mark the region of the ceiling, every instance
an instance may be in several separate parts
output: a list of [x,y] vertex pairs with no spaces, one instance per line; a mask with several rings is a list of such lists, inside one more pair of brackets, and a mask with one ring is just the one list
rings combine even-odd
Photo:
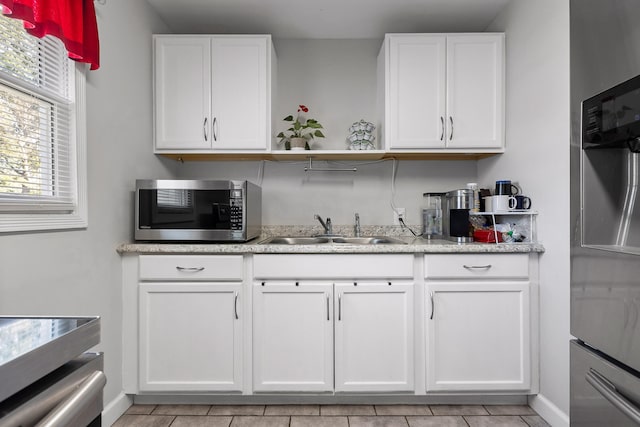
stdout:
[[385,33],[402,32],[465,32],[484,31],[504,6],[512,0],[220,0],[147,0],[169,27],[171,33],[223,33],[272,34],[274,38],[288,39],[381,39]]

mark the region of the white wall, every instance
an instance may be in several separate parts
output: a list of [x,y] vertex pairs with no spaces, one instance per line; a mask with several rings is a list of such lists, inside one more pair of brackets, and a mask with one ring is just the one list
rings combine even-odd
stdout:
[[506,121],[507,152],[501,156],[480,161],[478,167],[480,183],[490,183],[498,179],[511,179],[519,182],[525,194],[531,196],[534,209],[539,211],[538,222],[539,237],[546,249],[540,261],[540,397],[531,403],[545,418],[557,425],[567,424],[569,411],[569,223],[569,143],[570,131],[569,108],[569,0],[518,1],[513,0],[488,29],[506,32],[506,74],[507,78]]
[[108,1],[105,6],[96,3],[101,47],[101,69],[88,73],[87,92],[88,130],[89,226],[87,230],[0,235],[0,314],[80,315],[98,315],[102,317],[101,344],[96,348],[105,353],[105,371],[108,379],[103,398],[108,404],[122,392],[121,268],[119,255],[114,251],[118,244],[131,239],[132,199],[135,178],[139,176],[169,177],[169,169],[151,154],[152,144],[151,33],[165,28],[143,1]]

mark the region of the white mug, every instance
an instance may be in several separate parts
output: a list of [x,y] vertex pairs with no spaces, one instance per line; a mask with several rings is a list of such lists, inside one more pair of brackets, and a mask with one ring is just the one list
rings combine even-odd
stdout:
[[499,212],[510,211],[515,209],[517,205],[517,201],[514,196],[504,195],[495,195],[491,197],[491,207],[493,212]]
[[492,196],[485,196],[487,197],[483,197],[484,203],[484,211],[487,212],[492,212],[493,210]]

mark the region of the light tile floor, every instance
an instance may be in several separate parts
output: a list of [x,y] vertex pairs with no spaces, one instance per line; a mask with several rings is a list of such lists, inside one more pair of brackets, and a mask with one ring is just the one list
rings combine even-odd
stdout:
[[524,405],[134,405],[112,425],[116,427],[293,427],[496,427],[550,427],[547,423],[528,406]]

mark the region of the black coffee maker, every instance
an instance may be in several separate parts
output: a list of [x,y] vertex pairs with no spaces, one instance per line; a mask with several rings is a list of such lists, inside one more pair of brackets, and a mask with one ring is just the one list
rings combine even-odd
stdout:
[[474,191],[471,189],[459,189],[445,193],[444,213],[443,224],[443,230],[445,238],[460,243],[464,243],[473,242],[472,228],[469,219],[469,210],[473,208],[474,200]]

